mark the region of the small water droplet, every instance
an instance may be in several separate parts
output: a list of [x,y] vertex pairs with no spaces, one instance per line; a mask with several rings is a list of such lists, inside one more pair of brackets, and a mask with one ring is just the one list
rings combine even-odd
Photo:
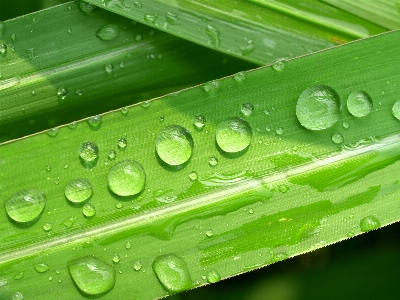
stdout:
[[395,118],[399,120],[400,120],[400,100],[396,101],[392,108],[392,113]]
[[158,13],[151,14],[147,13],[144,16],[144,21],[150,24],[154,24],[158,17]]
[[233,76],[233,78],[234,80],[240,83],[244,81],[246,78],[246,73],[244,72],[239,72],[237,73]]
[[277,60],[272,64],[272,68],[276,71],[280,72],[284,70],[286,66],[286,60],[280,59],[281,60]]
[[254,106],[250,103],[246,103],[241,105],[241,111],[245,116],[249,116],[253,113],[254,109]]
[[50,270],[50,266],[46,265],[48,264],[42,263],[38,263],[40,264],[36,264],[35,267],[36,271],[40,273],[42,273],[46,272]]
[[115,206],[118,210],[119,209],[123,208],[123,203],[119,202],[118,203],[117,202]]
[[219,38],[220,33],[218,29],[211,25],[208,25],[206,29],[205,28],[205,33],[210,37],[212,45],[216,47],[217,48],[219,48],[220,44],[220,36]]
[[31,93],[32,96],[35,96],[36,95],[36,91],[33,90]]
[[219,80],[212,80],[214,81],[210,81],[202,85],[203,90],[208,93],[213,93],[219,90],[219,89],[221,85]]
[[218,159],[217,158],[213,156],[214,157],[210,157],[209,160],[209,165],[213,167],[217,166],[218,162]]
[[18,273],[14,276],[15,281],[16,280],[18,280],[23,278],[24,277],[24,273],[22,272],[20,272]]
[[68,28],[67,31],[70,35],[72,32],[72,28]]
[[134,7],[140,9],[142,8],[142,3],[139,1],[135,1],[134,3]]
[[17,40],[16,39],[16,34],[14,33],[12,34],[10,35],[12,36],[10,36],[13,41]]
[[98,9],[98,7],[92,4],[86,2],[82,0],[79,0],[79,7],[83,12],[87,14],[91,14],[97,11]]
[[83,94],[82,90],[78,89],[77,91],[76,89],[76,93],[78,96],[82,96]]
[[51,166],[49,165],[46,166],[46,171],[49,172],[51,171]]
[[350,126],[348,122],[343,122],[342,126],[346,129],[348,129]]
[[328,86],[324,85],[316,85],[305,89],[301,94],[296,105],[296,114],[299,121],[302,126],[310,130],[322,130],[333,126],[339,119],[341,111],[341,101],[339,96],[335,90]]
[[96,258],[91,256],[87,256],[73,260],[68,262],[68,267],[70,275],[78,288],[85,294],[90,295],[99,295],[107,292],[113,289],[115,282],[116,272],[114,268],[106,263]]
[[253,214],[254,212],[255,211],[251,208],[248,210],[249,214]]
[[130,242],[126,242],[125,247],[127,250],[131,249],[132,246]]
[[0,44],[0,54],[1,56],[5,56],[7,53],[7,45],[5,44]]
[[191,181],[194,181],[198,179],[198,175],[197,172],[193,171],[189,173],[189,177]]
[[96,33],[97,36],[100,40],[107,41],[115,39],[119,34],[120,30],[119,26],[115,24],[108,24],[99,29]]
[[339,144],[343,143],[344,139],[342,135],[337,133],[333,134],[331,139],[333,143],[338,144]]
[[118,254],[114,254],[113,258],[112,259],[113,263],[117,264],[118,263],[120,262],[120,256]]
[[14,194],[6,201],[5,205],[6,211],[9,217],[15,221],[22,223],[33,221],[35,219],[42,213],[46,204],[46,198],[43,193],[36,189],[26,189],[28,190],[23,190]]
[[62,224],[67,228],[71,228],[76,220],[76,218],[75,217],[72,217],[65,219]]
[[114,69],[114,68],[113,64],[106,64],[104,68],[107,73],[112,73]]
[[184,128],[178,125],[171,125],[163,128],[158,134],[156,140],[156,151],[160,159],[169,165],[174,166],[178,166],[183,164],[187,162],[190,158],[192,154],[193,150],[193,139],[190,133]]
[[64,100],[67,98],[68,94],[68,90],[64,87],[60,87],[59,89],[58,87],[57,93],[59,100],[63,101]]
[[124,107],[120,109],[121,114],[124,116],[128,115],[129,111],[129,108],[128,107]]
[[246,39],[246,44],[244,46],[240,47],[240,51],[243,56],[247,55],[253,52],[255,48],[255,44],[253,40],[249,39],[247,41]]
[[139,193],[144,189],[146,178],[145,172],[142,166],[137,161],[131,160],[125,160],[115,165],[109,170],[108,177],[108,186],[111,191],[115,194],[121,196],[130,196],[135,195]]
[[278,188],[281,193],[285,193],[288,192],[289,188],[287,185],[280,185]]
[[252,130],[249,124],[244,120],[240,118],[235,117],[227,119],[219,124],[216,131],[216,141],[218,145],[224,152],[233,153],[239,152],[244,150],[250,145],[252,137]]
[[56,137],[59,132],[59,128],[57,127],[50,129],[46,132],[48,136],[52,137]]
[[161,256],[156,259],[153,264],[153,269],[157,277],[162,285],[166,291],[176,293],[174,292],[179,292],[192,288],[192,283],[190,273],[184,260],[174,254],[170,254]]
[[373,104],[371,97],[367,93],[363,91],[355,90],[349,94],[347,101],[347,106],[348,110],[353,116],[358,117],[363,117],[367,115],[371,112]]
[[147,100],[140,103],[141,107],[146,108],[150,107],[151,103],[151,100]]
[[50,223],[45,223],[42,227],[45,232],[46,230],[46,232],[51,230],[53,227],[54,226]]
[[284,129],[281,127],[279,127],[275,129],[275,133],[278,135],[283,135],[284,133]]
[[116,157],[116,151],[112,150],[111,149],[108,153],[108,159],[110,160],[114,160]]
[[97,163],[99,154],[99,149],[97,145],[93,142],[87,141],[83,143],[82,143],[80,147],[78,152],[81,164],[86,168],[90,168],[94,167]]
[[142,36],[141,34],[137,34],[136,36],[135,34],[135,41],[139,42],[140,41],[141,41],[143,37]]
[[23,294],[19,292],[16,292],[12,294],[12,300],[22,300],[24,299]]
[[127,139],[125,138],[119,138],[117,143],[118,149],[123,151],[124,150],[126,149],[127,145]]
[[206,231],[205,234],[207,237],[212,237],[213,235],[213,231],[210,229]]
[[75,121],[71,122],[68,126],[69,129],[73,130],[77,127],[77,123],[78,122]]
[[210,271],[207,275],[207,281],[210,283],[215,283],[221,280],[221,276],[220,275],[216,270],[214,270]]
[[194,116],[193,124],[195,128],[195,129],[200,130],[202,130],[204,127],[206,123],[206,118],[204,116],[200,115],[195,115],[197,116]]
[[87,120],[87,121],[89,125],[92,130],[98,130],[100,128],[102,121],[102,117],[99,115],[95,115],[97,116],[93,116]]
[[133,267],[135,271],[137,271],[141,270],[142,266],[141,262],[139,261],[135,261]]
[[360,221],[360,227],[362,232],[366,232],[379,228],[381,225],[378,219],[375,217],[371,215],[364,218]]
[[80,179],[75,179],[69,182],[66,186],[64,192],[66,197],[70,202],[75,203],[81,203],[85,201],[91,197],[93,193],[92,185],[91,184],[89,180],[84,178],[78,178]]
[[166,15],[166,20],[169,25],[180,25],[181,23],[179,19],[179,16],[178,15],[174,13],[168,12]]

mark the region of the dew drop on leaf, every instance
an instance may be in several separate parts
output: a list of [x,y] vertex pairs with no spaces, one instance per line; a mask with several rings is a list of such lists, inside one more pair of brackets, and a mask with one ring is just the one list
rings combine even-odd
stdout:
[[130,242],[126,242],[125,247],[128,251],[132,246]]
[[106,64],[104,68],[107,73],[112,73],[114,69],[114,68],[113,64]]
[[93,142],[87,141],[83,142],[80,147],[78,152],[81,163],[85,168],[90,168],[96,165],[99,155],[99,149],[97,145]]
[[310,130],[321,130],[326,129],[334,125],[339,119],[341,112],[341,101],[339,96],[333,88],[325,85],[317,85],[306,88],[301,94],[296,105],[296,113],[298,120],[302,126]]
[[127,146],[127,142],[126,138],[119,138],[117,143],[118,149],[123,151],[124,150],[125,150]]
[[98,9],[98,7],[92,4],[86,2],[82,0],[79,0],[79,7],[84,13],[89,14],[96,12]]
[[113,289],[116,279],[116,272],[114,268],[108,264],[92,256],[88,256],[69,261],[68,264],[69,273],[79,290],[88,295],[97,295],[105,293]]
[[254,106],[250,103],[245,103],[241,105],[241,110],[242,114],[246,116],[250,116],[253,112],[254,110]]
[[275,129],[275,133],[278,135],[283,135],[284,133],[284,129],[281,127],[279,127]]
[[121,196],[130,196],[135,195],[139,193],[144,189],[146,178],[145,172],[141,164],[136,161],[132,160],[125,160],[115,165],[109,170],[108,177],[108,186],[111,191],[115,194]]
[[360,222],[360,227],[362,232],[366,232],[379,228],[381,225],[378,219],[375,217],[371,215],[370,216],[364,217]]
[[48,232],[49,231],[53,228],[53,225],[50,223],[45,223],[42,227],[44,231]]
[[334,133],[336,134],[333,134],[331,139],[333,143],[338,144],[339,144],[343,143],[344,139],[342,135],[338,133]]
[[206,29],[205,28],[205,33],[210,37],[211,43],[211,44],[217,48],[220,46],[220,36],[219,38],[220,33],[218,29],[215,27],[211,25],[208,25]]
[[392,113],[395,118],[399,120],[400,120],[400,100],[396,101],[392,108]]
[[59,132],[59,128],[57,127],[50,129],[46,132],[48,136],[52,137],[56,137]]
[[198,179],[198,175],[197,172],[193,171],[189,173],[189,177],[191,181],[194,181]]
[[136,261],[136,263],[135,261],[133,267],[135,271],[137,271],[141,270],[142,266],[141,262],[140,261]]
[[217,166],[218,162],[218,159],[217,158],[213,156],[214,157],[210,157],[209,160],[209,165],[213,167]]
[[176,293],[174,292],[179,292],[192,288],[192,283],[190,273],[184,260],[176,255],[174,254],[170,254],[161,256],[156,259],[153,264],[153,269],[158,279],[166,291]]
[[244,150],[250,145],[252,137],[252,131],[251,127],[248,122],[240,118],[235,117],[229,118],[219,124],[216,131],[216,141],[218,145],[224,152],[233,153],[239,152]]
[[115,24],[108,24],[99,29],[96,33],[97,36],[100,40],[107,41],[115,39],[119,34],[120,30],[119,26]]
[[194,117],[193,124],[195,128],[195,129],[200,130],[202,130],[204,127],[206,123],[206,118],[202,115],[197,115],[195,116]]
[[62,101],[66,99],[68,95],[68,91],[67,88],[63,87],[61,87],[57,89],[57,95],[59,99],[60,100]]
[[108,153],[108,159],[110,160],[114,160],[116,157],[116,151],[114,150],[110,150]]
[[5,44],[0,44],[0,54],[1,56],[5,56],[7,53],[7,45]]
[[163,128],[158,134],[156,140],[156,151],[160,159],[166,163],[171,166],[178,166],[183,164],[187,162],[190,158],[192,154],[193,150],[193,139],[190,133],[184,128],[178,125],[171,125]]
[[245,72],[239,72],[233,75],[233,79],[237,82],[241,83],[242,82],[246,79],[246,75]]
[[26,189],[28,190],[23,190],[14,194],[6,201],[5,205],[6,211],[9,217],[15,221],[22,223],[33,221],[35,219],[42,213],[46,204],[46,198],[43,193],[36,189]]
[[348,110],[353,116],[358,117],[363,117],[367,115],[371,112],[373,104],[371,97],[367,93],[363,91],[355,90],[349,94],[347,101],[347,106]]
[[93,217],[96,213],[96,210],[94,206],[88,203],[87,203],[83,206],[82,211],[83,215],[88,218],[89,218]]
[[98,130],[100,128],[102,121],[102,117],[99,115],[95,115],[97,116],[93,116],[87,120],[88,123],[90,128],[93,130]]
[[118,254],[114,254],[113,258],[112,259],[113,263],[117,264],[118,263],[120,262],[120,256]]
[[213,283],[217,282],[221,280],[221,276],[220,275],[216,270],[214,270],[210,271],[207,275],[207,280],[209,283]]
[[46,265],[48,264],[42,263],[38,263],[40,264],[36,264],[35,267],[36,271],[40,273],[42,273],[46,272],[50,270],[50,266]]
[[128,115],[129,111],[129,108],[128,107],[124,107],[120,109],[121,114],[124,116]]
[[284,70],[286,66],[286,61],[282,59],[278,60],[276,60],[272,65],[272,67],[275,71],[280,72]]

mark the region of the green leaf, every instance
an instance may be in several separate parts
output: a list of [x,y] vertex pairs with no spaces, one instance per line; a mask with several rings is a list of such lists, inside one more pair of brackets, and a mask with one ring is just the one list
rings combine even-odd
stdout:
[[[0,56],[0,141],[17,138],[93,115],[149,99],[212,79],[255,67],[251,64],[196,45],[101,9],[86,13],[82,11],[76,3],[69,3],[1,23],[0,44],[5,51]],[[100,29],[111,25],[118,29],[119,34],[112,40],[102,40],[96,36]]]
[[[328,27],[323,27],[296,19],[272,10],[265,9],[246,1],[235,1],[234,6],[230,0],[213,1],[209,0],[196,1],[188,0],[175,1],[167,0],[151,0],[143,2],[132,0],[88,0],[87,2],[95,4],[111,11],[188,40],[249,61],[255,63],[263,65],[274,62],[277,58],[290,58],[333,46],[334,45],[353,40],[355,35],[359,36],[361,32],[355,33],[346,31],[340,32]],[[362,20],[361,26],[365,25],[362,36],[381,32],[385,30]]]
[[[63,127],[50,135],[42,133],[0,146],[1,177],[0,200],[2,207],[15,193],[33,188],[45,194],[47,201],[43,213],[30,222],[20,223],[13,221],[4,210],[0,217],[0,295],[6,299],[18,292],[30,299],[53,299],[62,293],[64,299],[78,299],[86,292],[77,275],[70,275],[67,266],[78,262],[91,266],[88,256],[94,257],[97,266],[92,270],[107,270],[110,264],[116,269],[115,287],[101,295],[103,299],[154,298],[228,277],[325,246],[399,220],[398,210],[400,195],[398,176],[400,146],[398,132],[399,121],[392,113],[400,88],[398,39],[400,31],[395,31],[317,53],[214,81],[132,107],[123,113],[116,111],[77,124],[76,128]],[[143,167],[146,177],[142,193],[121,197],[118,190],[110,191],[108,182],[112,168],[125,160],[135,161]],[[65,185],[78,178],[87,178],[91,183],[93,194],[83,206],[71,203],[64,196]],[[156,153],[157,143],[165,143],[172,156],[180,156],[181,152],[193,139],[192,157],[180,166],[171,166],[163,162],[163,156]],[[369,106],[370,112],[361,118],[351,115],[345,99],[355,91],[365,91],[362,97],[358,92],[356,105]],[[328,129],[308,130],[301,125],[303,115],[308,114]],[[139,169],[126,167],[122,177],[133,180]],[[328,110],[335,116],[317,115],[324,108],[337,108],[341,103],[343,110]],[[246,124],[252,128],[251,144],[241,151],[249,132]],[[219,142],[219,138],[241,144],[231,148]],[[89,205],[96,210],[95,215],[84,213]],[[226,119],[235,120],[230,130],[226,126]],[[310,110],[302,110],[302,104],[304,98]],[[311,90],[319,93],[310,95],[316,102],[306,96]],[[116,158],[108,154],[110,150],[116,150]],[[103,289],[107,291],[112,284],[111,279]],[[320,107],[321,101],[329,105]]]

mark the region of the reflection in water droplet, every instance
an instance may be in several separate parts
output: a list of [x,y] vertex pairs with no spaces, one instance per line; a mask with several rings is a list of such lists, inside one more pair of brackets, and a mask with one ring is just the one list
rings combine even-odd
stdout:
[[137,271],[141,270],[142,266],[141,262],[140,261],[136,261],[136,263],[135,261],[133,267],[135,271]]
[[252,130],[249,124],[244,119],[234,117],[227,119],[219,124],[216,131],[216,141],[218,145],[224,152],[233,153],[242,151],[250,145],[252,137]]
[[320,130],[328,128],[334,125],[339,119],[341,111],[341,101],[339,96],[335,90],[328,86],[324,85],[316,85],[305,89],[299,97],[296,107],[296,115],[301,125],[310,130]]
[[371,112],[373,104],[371,97],[365,92],[363,91],[355,90],[349,94],[347,101],[347,106],[348,110],[353,116],[358,117],[363,117],[367,115]]
[[375,217],[371,215],[364,218],[360,221],[360,227],[362,232],[366,232],[379,228],[381,225],[378,219]]
[[88,218],[89,218],[93,217],[96,213],[96,210],[94,206],[88,203],[87,203],[83,206],[82,211],[83,215]]
[[46,265],[48,264],[42,263],[38,263],[40,264],[36,264],[35,267],[36,271],[40,273],[42,273],[46,272],[50,270],[50,266]]
[[56,137],[59,131],[59,128],[57,127],[50,129],[46,132],[48,136],[52,137]]
[[130,242],[126,242],[125,247],[128,251],[132,246]]
[[197,116],[194,116],[193,124],[196,129],[199,130],[203,129],[206,123],[206,118],[204,116],[200,115],[195,115]]
[[65,100],[67,98],[68,94],[68,90],[64,87],[60,87],[59,89],[58,87],[57,93],[59,100]]
[[144,21],[150,24],[154,24],[158,17],[158,13],[150,14],[146,13],[144,16]]
[[75,121],[71,123],[68,125],[68,127],[69,129],[74,130],[77,126],[77,122]]
[[205,232],[205,233],[207,237],[212,237],[213,235],[213,231],[210,229]]
[[105,293],[113,289],[115,283],[116,277],[116,273],[114,268],[106,263],[96,258],[91,256],[87,256],[73,260],[68,262],[68,267],[70,275],[78,288],[85,294],[90,295],[97,295]]
[[121,114],[124,116],[128,115],[129,111],[129,108],[128,107],[124,107],[120,109]]
[[212,45],[216,47],[217,48],[219,48],[220,44],[220,39],[219,37],[220,33],[218,29],[211,25],[208,25],[206,29],[205,28],[205,33],[210,37]]
[[144,101],[140,103],[141,107],[146,108],[150,107],[151,103],[151,100],[148,100]]
[[120,256],[118,254],[114,254],[113,258],[112,259],[113,263],[117,264],[118,263],[120,262]]
[[216,270],[214,270],[210,271],[207,275],[207,280],[209,283],[213,283],[217,282],[221,280],[221,276],[220,275]]
[[81,163],[85,168],[91,168],[95,166],[97,162],[99,154],[99,150],[98,146],[94,143],[89,141],[85,141],[87,142],[82,143],[80,147],[78,152]]
[[189,177],[191,181],[194,181],[198,179],[198,175],[197,172],[193,171],[191,173],[190,171]]
[[272,65],[272,67],[274,70],[279,72],[284,70],[286,66],[286,61],[282,59],[283,60],[276,60]]
[[400,120],[400,100],[399,100],[393,105],[392,110],[393,116],[399,120]]
[[100,128],[102,121],[102,117],[99,115],[97,115],[92,117],[87,120],[88,123],[90,128],[93,130],[98,130]]
[[120,29],[118,25],[114,24],[108,24],[99,29],[96,33],[97,37],[102,40],[104,41],[108,41],[114,39],[119,35]]
[[117,143],[118,149],[123,151],[124,150],[125,150],[127,146],[127,142],[126,138],[119,138]]
[[108,153],[108,159],[110,160],[114,160],[116,157],[116,151],[112,150],[111,149]]
[[135,195],[139,193],[144,189],[146,178],[145,172],[142,166],[137,161],[131,160],[125,160],[115,165],[109,170],[108,177],[108,186],[111,191],[115,194],[121,196],[130,196]]
[[171,292],[179,292],[192,288],[192,283],[190,273],[184,260],[174,254],[170,254],[161,256],[156,259],[153,264],[153,269],[157,277],[162,285],[166,291]]
[[190,158],[192,154],[193,150],[193,139],[190,133],[184,128],[178,125],[171,125],[165,127],[158,133],[156,141],[156,151],[161,160],[169,165],[174,166],[178,166],[183,164],[187,162]]
[[112,73],[114,69],[114,68],[113,64],[106,64],[104,68],[107,73]]
[[50,231],[53,227],[54,226],[50,223],[45,223],[42,227],[44,231]]
[[335,133],[334,135],[333,133],[331,140],[332,138],[332,140],[335,144],[339,144],[343,143],[344,139],[342,135],[341,134]]
[[5,203],[6,212],[11,219],[20,223],[30,222],[37,218],[42,212],[46,204],[46,198],[43,193],[36,189],[26,189],[28,190],[23,190],[12,195]]
[[217,165],[218,164],[218,160],[217,158],[213,156],[214,157],[210,157],[209,161],[209,165],[213,167]]
[[253,113],[254,107],[251,103],[246,103],[241,105],[241,111],[245,116],[249,116]]

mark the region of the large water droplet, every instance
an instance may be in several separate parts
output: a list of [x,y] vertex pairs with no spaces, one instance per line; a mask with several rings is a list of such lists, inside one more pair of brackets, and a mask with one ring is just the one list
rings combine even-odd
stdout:
[[115,194],[121,196],[131,196],[140,193],[144,189],[146,178],[145,172],[141,164],[136,161],[132,160],[125,160],[113,166],[110,170],[108,174],[108,185],[110,190]]
[[80,203],[85,201],[91,197],[93,193],[92,186],[89,180],[84,178],[78,178],[80,179],[75,179],[71,181],[66,185],[65,190],[65,195],[68,200],[74,203]]
[[363,91],[355,90],[349,94],[347,101],[347,106],[348,110],[353,116],[358,117],[362,117],[367,115],[371,112],[373,104],[371,97],[365,92]]
[[161,160],[162,160],[169,165],[174,166],[182,165],[189,160],[192,154],[193,150],[193,140],[191,134],[184,128],[178,125],[171,125],[163,128],[159,133],[156,140],[156,149],[157,153]]
[[341,101],[339,96],[335,90],[328,86],[324,85],[316,85],[305,89],[299,97],[296,107],[296,115],[301,125],[310,130],[322,130],[333,126],[339,119],[341,111]]
[[207,275],[207,280],[209,283],[213,283],[217,282],[221,280],[221,276],[220,275],[216,270],[214,270],[210,271]]
[[93,217],[96,213],[96,210],[94,206],[88,203],[87,203],[83,206],[82,211],[83,215],[88,218],[89,218]]
[[192,283],[190,273],[184,260],[174,254],[170,254],[161,256],[156,259],[153,264],[153,269],[163,287],[169,292],[179,292],[192,288]]
[[208,25],[206,29],[205,28],[205,33],[210,37],[212,45],[216,47],[217,49],[220,45],[220,39],[219,37],[220,33],[218,29],[211,25]]
[[360,221],[360,225],[361,231],[366,232],[379,228],[381,225],[378,219],[375,217],[371,215],[364,218]]
[[97,37],[102,40],[106,41],[114,39],[119,35],[120,29],[118,25],[114,24],[108,24],[99,29],[96,33]]
[[98,10],[98,7],[92,4],[86,2],[82,0],[79,1],[79,6],[82,11],[87,14],[90,14]]
[[18,222],[23,223],[32,221],[38,217],[42,212],[46,204],[46,198],[43,193],[36,189],[26,189],[28,190],[23,190],[14,194],[6,201],[5,205],[6,211],[9,217],[14,220]]
[[216,141],[219,147],[225,152],[232,153],[239,152],[245,149],[250,145],[252,137],[252,130],[250,125],[244,120],[240,118],[235,117],[227,119],[219,124],[216,131]]
[[98,160],[99,153],[99,149],[97,145],[95,143],[88,141],[85,142],[80,145],[79,152],[78,152],[81,163],[85,168],[91,168],[95,166]]
[[393,116],[399,120],[400,120],[400,100],[399,100],[393,105],[392,110]]
[[42,263],[38,263],[40,264],[36,264],[35,267],[36,271],[40,273],[42,273],[46,272],[50,270],[50,266],[46,265],[48,264]]
[[106,263],[96,258],[91,256],[87,256],[73,260],[68,262],[68,267],[70,275],[77,286],[82,292],[88,295],[97,295],[105,293],[113,289],[115,283],[116,277],[116,273],[114,268]]

